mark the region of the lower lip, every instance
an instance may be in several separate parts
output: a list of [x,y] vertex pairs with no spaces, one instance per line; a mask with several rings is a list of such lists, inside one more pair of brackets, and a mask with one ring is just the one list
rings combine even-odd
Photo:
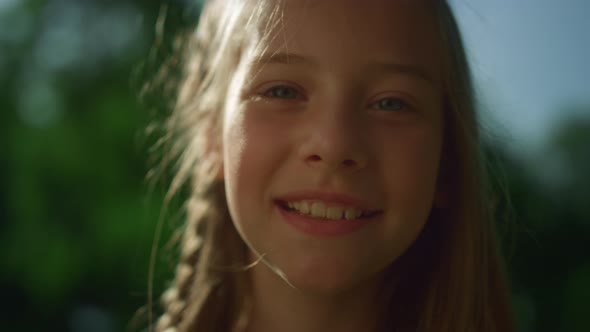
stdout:
[[353,220],[348,220],[344,219],[338,220],[323,220],[302,215],[298,213],[288,211],[277,205],[276,207],[286,223],[292,226],[296,229],[306,234],[318,236],[339,236],[349,234],[359,230],[376,219],[377,216]]

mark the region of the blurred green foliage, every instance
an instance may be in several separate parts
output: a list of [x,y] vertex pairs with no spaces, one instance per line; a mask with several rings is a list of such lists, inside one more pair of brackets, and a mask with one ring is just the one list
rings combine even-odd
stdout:
[[[142,84],[170,49],[170,44],[164,43],[150,53],[158,13],[164,10],[160,1],[121,0],[117,1],[2,1],[0,4],[0,220],[0,292],[3,296],[0,312],[3,331],[88,331],[105,332],[126,330],[137,310],[147,304],[150,253],[165,190],[165,185],[150,186],[147,180],[149,153],[153,140],[144,130],[158,115],[150,105],[140,105],[137,96]],[[544,153],[525,159],[508,151],[500,141],[489,146],[494,174],[504,179],[511,201],[502,201],[500,205],[515,222],[514,240],[506,249],[520,331],[590,331],[587,305],[590,295],[590,151],[590,116],[574,119],[566,119],[550,137]],[[164,34],[171,34],[196,18],[197,6],[173,0],[169,2]],[[154,291],[157,296],[170,273],[171,265],[164,254],[158,256]],[[579,105],[582,114],[589,115],[590,105]],[[171,233],[173,226],[164,226],[164,239]],[[139,327],[146,326],[144,318],[139,320]]]

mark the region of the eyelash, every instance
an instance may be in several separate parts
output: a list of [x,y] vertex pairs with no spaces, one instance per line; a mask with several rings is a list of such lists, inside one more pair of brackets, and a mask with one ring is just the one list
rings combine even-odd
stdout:
[[[287,85],[277,85],[271,87],[264,91],[260,94],[262,97],[274,99],[282,99],[286,100],[297,99],[301,98],[301,93],[295,88],[291,86]],[[292,93],[292,95],[287,97],[284,97],[273,95],[273,91],[275,94],[277,90],[287,90]]]
[[[282,100],[294,100],[302,98],[302,93],[296,88],[289,85],[283,84],[279,84],[271,87],[265,90],[261,93],[259,95],[265,98],[275,99]],[[390,96],[388,97],[381,98],[376,101],[369,104],[368,107],[372,109],[387,111],[393,112],[407,110],[412,106],[402,98]],[[379,109],[381,103],[385,101],[395,101],[397,107],[394,109]],[[288,97],[274,95],[272,94],[282,90],[283,92],[287,90],[291,93]]]
[[[403,99],[398,97],[383,97],[385,98],[381,98],[376,101],[369,104],[369,107],[373,109],[378,109],[386,111],[402,111],[407,109],[410,108],[410,104]],[[379,108],[380,104],[385,101],[394,101],[397,105],[395,109],[381,109]]]

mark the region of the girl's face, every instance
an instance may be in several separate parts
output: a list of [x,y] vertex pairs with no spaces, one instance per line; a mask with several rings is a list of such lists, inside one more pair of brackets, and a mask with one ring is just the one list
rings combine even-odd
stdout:
[[328,293],[348,290],[363,281],[374,280],[412,244],[422,229],[430,213],[436,193],[443,132],[440,59],[433,14],[422,1],[293,0],[285,3],[283,18],[267,43],[250,48],[243,56],[231,83],[224,116],[223,144],[224,174],[229,209],[236,227],[249,246],[282,272],[296,288],[313,292]]

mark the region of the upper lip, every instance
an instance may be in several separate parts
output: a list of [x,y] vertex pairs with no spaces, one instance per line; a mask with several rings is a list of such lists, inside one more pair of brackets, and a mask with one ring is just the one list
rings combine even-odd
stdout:
[[277,197],[276,200],[284,202],[291,202],[307,200],[310,201],[320,201],[325,203],[337,205],[349,208],[353,208],[361,210],[372,211],[377,211],[381,209],[372,206],[367,200],[355,195],[332,191],[318,190],[301,190],[286,193]]

